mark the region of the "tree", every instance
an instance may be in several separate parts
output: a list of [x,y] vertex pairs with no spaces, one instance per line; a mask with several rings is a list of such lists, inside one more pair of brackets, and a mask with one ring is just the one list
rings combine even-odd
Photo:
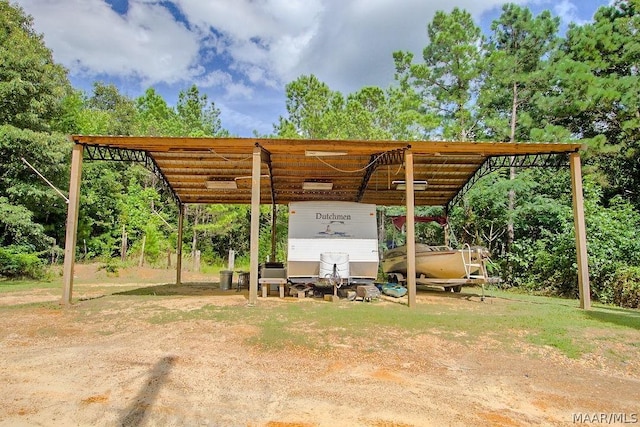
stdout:
[[280,116],[280,123],[274,128],[279,137],[321,139],[388,139],[392,137],[396,128],[395,112],[390,96],[378,87],[365,87],[346,97],[340,92],[331,90],[328,85],[318,80],[315,76],[302,76],[286,86],[287,98],[286,103],[288,114],[286,118]]
[[181,122],[181,136],[224,136],[229,133],[221,127],[220,110],[216,108],[214,103],[209,103],[206,93],[201,96],[197,86],[193,85],[186,91],[181,91],[179,97],[176,108],[179,121]]
[[[514,4],[506,4],[500,17],[492,23],[491,28],[493,32],[488,43],[487,74],[480,98],[480,103],[489,135],[498,140],[507,140],[511,142],[530,140],[530,129],[534,126],[532,122],[532,100],[536,92],[543,90],[548,83],[540,77],[547,58],[556,46],[559,18],[552,18],[548,10],[534,18],[528,8],[523,8]],[[507,226],[507,247],[511,246],[515,237],[513,215],[510,215]],[[509,213],[515,210],[515,192],[512,187],[508,193],[509,200],[508,207]],[[509,177],[512,182],[516,176],[515,168],[511,166]]]
[[32,17],[25,15],[20,7],[10,5],[8,1],[2,0],[0,6],[0,124],[7,124],[22,129],[41,131],[49,129],[51,119],[55,117],[58,111],[60,101],[69,84],[64,67],[54,63],[51,52],[44,44],[41,36],[34,31]]
[[313,139],[320,139],[327,138],[329,130],[326,124],[326,116],[337,105],[340,109],[344,104],[344,100],[341,94],[331,90],[328,85],[318,80],[315,75],[300,77],[296,80],[286,85],[286,109],[289,116],[285,118],[280,117],[279,122],[275,129],[277,134],[282,137]]
[[594,17],[594,22],[581,26],[571,25],[564,42],[554,58],[553,68],[549,72],[548,79],[554,83],[549,90],[539,97],[549,123],[566,127],[577,137],[589,143],[591,157],[590,162],[599,170],[605,189],[604,196],[606,200],[618,195],[633,202],[636,208],[640,207],[640,165],[638,161],[640,146],[640,42],[637,37],[640,30],[640,0],[617,0],[614,4],[599,8]]
[[[0,159],[0,209],[2,213],[2,245],[11,249],[3,252],[1,263],[28,266],[17,261],[37,259],[36,255],[49,248],[54,240],[59,241],[64,232],[64,214],[66,206],[58,194],[38,177],[24,162],[25,159],[59,187],[64,188],[66,175],[64,159],[68,156],[69,145],[63,135],[45,133],[58,113],[61,99],[70,87],[63,67],[53,63],[51,52],[44,44],[41,36],[35,33],[31,17],[27,16],[19,7],[12,6],[6,1],[0,1]],[[9,268],[13,274],[20,275],[20,268]],[[4,264],[0,270],[5,271]]]
[[560,19],[552,17],[549,11],[544,11],[535,18],[529,9],[512,4],[506,4],[500,17],[491,24],[492,32],[487,47],[486,77],[479,100],[488,136],[494,140],[515,142],[530,140],[530,129],[536,127],[532,122],[532,110],[535,106],[535,94],[547,90],[549,83],[545,78],[544,71],[547,64],[547,60],[557,47],[558,40],[557,33]]
[[432,22],[427,25],[429,43],[423,50],[423,64],[411,64],[412,54],[400,52],[393,53],[396,66],[396,78],[401,80],[401,84],[413,86],[415,91],[420,95],[422,105],[418,108],[426,115],[432,114],[439,119],[435,137],[447,140],[469,141],[474,139],[477,128],[477,120],[474,104],[478,92],[483,70],[483,53],[482,48],[484,41],[480,28],[476,26],[469,12],[456,8],[449,14],[437,10]]
[[136,100],[137,115],[136,134],[140,135],[161,136],[176,136],[180,134],[181,130],[179,119],[177,114],[153,88],[146,89],[145,94]]

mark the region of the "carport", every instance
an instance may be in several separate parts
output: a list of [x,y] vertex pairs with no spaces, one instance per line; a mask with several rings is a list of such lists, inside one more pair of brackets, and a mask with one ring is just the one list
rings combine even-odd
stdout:
[[[272,204],[275,222],[275,205],[298,201],[347,201],[368,203],[385,206],[405,206],[407,214],[406,231],[408,262],[407,282],[409,308],[416,305],[414,206],[444,206],[447,210],[458,202],[468,189],[480,178],[490,172],[504,167],[565,166],[569,162],[571,174],[580,302],[580,308],[590,308],[590,291],[587,260],[580,154],[581,144],[412,141],[316,140],[254,138],[208,138],[129,136],[95,136],[73,135],[73,142],[63,278],[63,304],[71,304],[82,169],[82,160],[139,161],[160,177],[179,206],[176,282],[181,283],[182,234],[185,208],[186,204],[251,204],[251,215],[249,304],[257,304],[259,209],[261,204]],[[275,254],[275,236],[272,236],[272,250]]]

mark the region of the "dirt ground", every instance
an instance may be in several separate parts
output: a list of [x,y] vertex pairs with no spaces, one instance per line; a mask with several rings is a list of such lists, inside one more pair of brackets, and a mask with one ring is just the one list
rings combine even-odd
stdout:
[[[375,337],[363,337],[361,342],[334,345],[329,354],[296,348],[264,352],[245,341],[257,332],[250,322],[227,323],[197,318],[165,323],[148,322],[149,304],[160,313],[163,309],[196,310],[206,305],[233,305],[252,310],[275,304],[325,303],[320,301],[281,300],[276,297],[260,298],[259,307],[247,307],[247,293],[226,292],[186,295],[152,300],[150,296],[134,298],[117,298],[112,292],[147,286],[139,282],[162,280],[167,272],[140,269],[129,278],[120,276],[116,282],[94,267],[79,265],[74,295],[82,300],[66,310],[47,303],[59,299],[59,288],[0,293],[0,335],[0,426],[68,425],[79,426],[314,426],[391,426],[494,425],[498,426],[575,425],[574,415],[623,414],[608,425],[637,421],[640,410],[640,365],[637,361],[623,368],[595,360],[569,359],[553,349],[519,347],[516,351],[498,351],[489,339],[480,341],[472,347],[427,332],[389,345]],[[436,292],[418,294],[419,304],[443,298]],[[474,297],[446,300],[452,304],[472,304]],[[186,274],[185,281],[202,279],[198,276]]]

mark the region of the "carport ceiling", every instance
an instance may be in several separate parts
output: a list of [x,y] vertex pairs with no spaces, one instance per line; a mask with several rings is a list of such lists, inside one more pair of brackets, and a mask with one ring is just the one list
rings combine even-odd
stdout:
[[180,203],[212,203],[251,204],[252,155],[255,147],[261,147],[261,204],[286,204],[292,201],[355,201],[380,205],[405,205],[405,193],[401,185],[405,178],[404,154],[407,149],[413,154],[414,182],[426,181],[426,188],[416,184],[415,205],[446,206],[480,175],[496,166],[515,166],[543,165],[563,154],[577,151],[582,147],[578,144],[403,141],[319,140],[248,138],[212,138],[93,136],[73,135],[73,143],[84,145],[89,159],[119,160],[134,160],[144,162],[164,179]]

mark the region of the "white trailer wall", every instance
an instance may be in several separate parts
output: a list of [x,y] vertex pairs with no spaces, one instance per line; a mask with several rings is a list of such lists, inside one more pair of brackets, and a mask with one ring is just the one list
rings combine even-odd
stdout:
[[349,254],[350,279],[359,279],[376,280],[379,260],[378,251],[376,205],[347,202],[291,202],[289,206],[289,227],[287,272],[289,278],[317,278],[319,274],[320,254],[327,252],[340,252]]

